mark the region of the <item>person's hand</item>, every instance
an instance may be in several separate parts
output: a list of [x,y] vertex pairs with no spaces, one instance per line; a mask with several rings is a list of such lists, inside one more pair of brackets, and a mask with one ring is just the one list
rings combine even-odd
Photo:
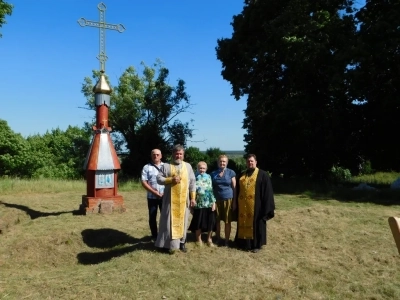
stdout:
[[162,193],[158,193],[158,197],[161,199],[163,196],[163,194]]
[[192,207],[196,206],[197,203],[196,202],[193,198],[191,201],[190,199],[190,207]]
[[215,201],[212,206],[212,211],[215,211],[216,207]]
[[176,184],[180,183],[181,178],[179,177],[181,176],[174,176],[173,178],[173,182]]

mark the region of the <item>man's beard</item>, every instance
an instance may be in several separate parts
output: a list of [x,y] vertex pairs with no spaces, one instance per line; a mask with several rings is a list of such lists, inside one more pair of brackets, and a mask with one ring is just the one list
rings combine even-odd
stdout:
[[182,160],[181,159],[177,159],[173,161],[175,162],[173,163],[177,164],[181,164]]

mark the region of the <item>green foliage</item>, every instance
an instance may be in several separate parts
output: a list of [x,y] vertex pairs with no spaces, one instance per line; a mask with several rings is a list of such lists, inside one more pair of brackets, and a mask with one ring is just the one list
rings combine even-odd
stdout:
[[236,174],[239,174],[246,170],[246,159],[242,157],[235,157],[231,159],[229,159],[228,163],[228,167],[233,170],[234,170]]
[[[181,122],[177,117],[182,114],[189,111],[192,105],[183,80],[179,79],[176,86],[169,85],[169,71],[160,61],[156,61],[151,67],[142,63],[143,71],[141,76],[133,67],[128,67],[123,73],[119,79],[118,85],[114,88],[111,97],[111,106],[109,112],[110,124],[114,131],[121,135],[115,137],[120,143],[125,145],[129,153],[121,165],[125,175],[138,176],[144,164],[148,162],[151,149],[158,148],[165,154],[171,152],[173,145],[178,144],[185,146],[193,131],[190,127],[188,122]],[[93,82],[91,78],[86,77],[82,86],[82,91],[87,99],[87,107],[94,110]],[[94,71],[93,78],[97,80],[100,72]]]
[[[321,174],[328,170],[335,160],[336,155],[342,155],[351,145],[351,138],[348,145],[344,143],[352,132],[347,130],[351,108],[351,100],[346,98],[342,79],[349,61],[346,53],[351,45],[355,24],[350,16],[342,11],[349,8],[350,1],[343,0],[318,2],[312,1],[293,1],[247,1],[242,13],[234,17],[232,38],[218,40],[217,55],[223,66],[222,76],[231,83],[233,94],[237,100],[246,95],[248,99],[243,126],[247,131],[245,138],[247,153],[255,153],[260,166],[279,173],[308,173]],[[340,122],[346,120],[346,126]]]
[[[220,148],[214,148],[212,147],[207,149],[204,153],[199,150],[199,148],[194,147],[190,147],[185,150],[185,161],[189,162],[195,170],[197,167],[197,163],[200,161],[205,161],[208,167],[207,172],[210,173],[218,168],[218,156],[225,154]],[[240,174],[242,172],[246,169],[246,160],[242,157],[236,157],[230,159],[228,155],[228,163],[227,167],[235,171],[236,174]]]
[[243,127],[246,131],[244,139],[247,144],[245,148],[247,153],[255,153],[260,167],[267,168],[277,174],[294,175],[314,175],[319,178],[329,173],[332,165],[338,161],[355,171],[360,163],[360,157],[370,160],[376,169],[400,168],[400,145],[387,138],[388,130],[398,127],[400,116],[399,96],[400,76],[398,46],[400,42],[399,20],[400,16],[400,3],[396,1],[369,0],[359,12],[354,8],[354,1],[340,0],[321,1],[301,0],[287,0],[253,1],[247,0],[241,13],[233,17],[233,37],[218,40],[217,57],[222,63],[222,76],[232,84],[232,93],[236,99],[247,98],[247,105]]
[[[12,14],[13,6],[12,4],[8,4],[8,3],[2,0],[0,0],[0,27],[1,29],[2,25],[7,23],[5,20],[5,15],[10,15]],[[0,32],[0,37],[1,39],[2,35]]]
[[19,134],[14,133],[8,125],[6,121],[0,119],[0,176],[30,177],[38,166],[42,166],[44,162],[42,157],[38,156],[33,153],[29,143]]
[[374,173],[374,170],[372,169],[372,165],[370,160],[366,160],[368,161],[362,161],[360,164],[360,166],[359,171],[360,175],[365,175]]
[[377,170],[390,170],[394,168],[400,171],[400,147],[399,143],[394,143],[392,139],[387,137],[389,131],[399,127],[400,115],[399,97],[400,75],[400,53],[399,49],[400,41],[400,1],[368,0],[356,15],[359,25],[359,29],[355,35],[355,45],[352,54],[353,60],[348,74],[349,92],[354,99],[360,102],[355,118],[359,127],[359,152],[369,159]]
[[[199,148],[195,147],[187,147],[189,148],[185,149],[185,161],[189,163],[190,163],[194,170],[196,170],[198,162],[203,161],[205,161],[207,164],[208,159],[207,155],[201,152]],[[209,170],[209,165],[208,168]]]
[[[201,152],[199,148],[195,147],[190,147],[185,150],[185,161],[191,164],[194,169],[197,169],[197,165],[199,161],[205,161],[208,167],[207,172],[210,173],[218,168],[218,157],[223,154],[226,154],[218,148],[208,148],[205,153]],[[242,157],[237,157],[231,158],[227,157],[229,158],[228,163],[228,168],[234,170],[236,174],[240,174],[242,172],[246,169],[246,160]]]
[[0,176],[18,177],[25,178],[43,178],[74,179],[81,178],[84,173],[83,166],[84,160],[90,146],[90,134],[85,129],[69,126],[65,132],[59,129],[54,129],[42,135],[37,134],[24,139],[21,135],[13,132],[4,120],[0,120]]
[[45,133],[44,135],[34,135],[27,138],[27,142],[31,145],[32,153],[41,158],[43,163],[33,172],[32,177],[37,178],[49,178],[72,179],[81,178],[84,173],[83,166],[85,158],[90,146],[90,135],[87,130],[77,127],[69,126],[65,132],[59,129],[54,129]]
[[348,181],[350,180],[352,176],[350,170],[337,165],[333,165],[330,170],[330,179],[335,182],[343,182]]
[[206,149],[206,161],[208,165],[208,172],[210,172],[218,168],[218,157],[223,154],[225,153],[219,148],[215,148],[211,147],[211,148]]

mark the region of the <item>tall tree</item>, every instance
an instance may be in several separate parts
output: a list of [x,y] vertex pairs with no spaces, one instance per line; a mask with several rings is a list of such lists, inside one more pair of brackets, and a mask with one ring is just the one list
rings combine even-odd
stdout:
[[[2,24],[6,24],[5,17],[7,15],[12,15],[13,5],[9,4],[6,2],[2,0],[0,0],[0,28],[4,25]],[[0,39],[2,36],[1,31],[0,33]]]
[[[348,78],[351,85],[351,95],[358,103],[358,120],[360,136],[360,155],[372,162],[372,168],[380,170],[400,170],[400,145],[393,141],[395,130],[399,127],[400,117],[400,9],[400,2],[396,0],[367,0],[365,6],[355,15],[360,25],[356,37],[357,44],[354,49],[353,59]],[[392,138],[389,133],[393,133]]]
[[[111,105],[109,113],[110,124],[115,132],[120,133],[119,137],[124,142],[129,154],[122,163],[123,173],[132,176],[139,176],[141,168],[150,158],[151,149],[158,148],[164,153],[170,153],[174,144],[181,144],[185,146],[187,142],[192,136],[193,129],[190,128],[190,122],[183,122],[178,119],[180,115],[189,111],[192,105],[183,80],[179,79],[176,86],[168,85],[169,70],[163,66],[159,60],[151,67],[142,63],[143,72],[141,77],[133,67],[128,67],[123,73],[119,79],[118,85],[114,88],[111,97]],[[86,77],[81,90],[87,99],[87,107],[94,109],[93,82],[91,78]],[[97,80],[99,73],[94,70],[93,78]]]
[[233,17],[233,37],[218,40],[217,57],[222,63],[222,77],[231,83],[233,96],[238,100],[243,97],[247,97],[247,105],[243,127],[247,132],[244,137],[246,151],[257,154],[259,164],[269,170],[281,173],[309,174],[320,175],[325,173],[333,164],[351,160],[353,144],[352,136],[354,129],[352,119],[354,105],[348,94],[348,87],[344,78],[350,59],[348,53],[352,46],[356,28],[352,9],[353,1],[343,0],[318,1],[304,0],[246,0],[242,13]]

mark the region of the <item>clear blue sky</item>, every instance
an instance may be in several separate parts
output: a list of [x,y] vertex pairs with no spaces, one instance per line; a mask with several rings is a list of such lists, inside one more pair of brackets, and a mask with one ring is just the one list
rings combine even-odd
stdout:
[[[200,1],[186,0],[148,0],[144,1],[132,0],[110,0],[103,1],[106,5],[106,22],[115,24],[122,23],[127,30],[122,33],[106,30],[106,50],[107,54],[106,71],[113,85],[117,84],[117,79],[127,67],[131,65],[140,70],[140,61],[151,64],[159,57],[170,71],[170,84],[175,85],[178,78],[185,80],[188,94],[195,105],[191,114],[182,115],[182,121],[194,119],[194,140],[205,140],[204,142],[188,144],[204,150],[211,147],[217,147],[223,150],[243,150],[244,145],[242,124],[246,103],[245,99],[237,101],[232,97],[230,84],[221,78],[221,63],[216,58],[215,48],[218,38],[231,37],[232,31],[231,23],[233,15],[240,13],[243,7],[243,0],[204,0]],[[0,77],[1,97],[0,119],[6,120],[13,131],[26,136],[38,133],[42,134],[54,128],[66,129],[68,125],[81,126],[93,116],[92,112],[79,108],[84,106],[85,101],[81,89],[84,77],[91,75],[93,69],[99,69],[99,63],[96,57],[99,51],[99,30],[91,27],[80,27],[76,20],[82,17],[88,20],[98,21],[99,17],[97,6],[100,0],[6,0],[14,6],[13,15],[5,17],[7,22],[0,30],[3,36],[0,40],[0,52],[1,68]]]

